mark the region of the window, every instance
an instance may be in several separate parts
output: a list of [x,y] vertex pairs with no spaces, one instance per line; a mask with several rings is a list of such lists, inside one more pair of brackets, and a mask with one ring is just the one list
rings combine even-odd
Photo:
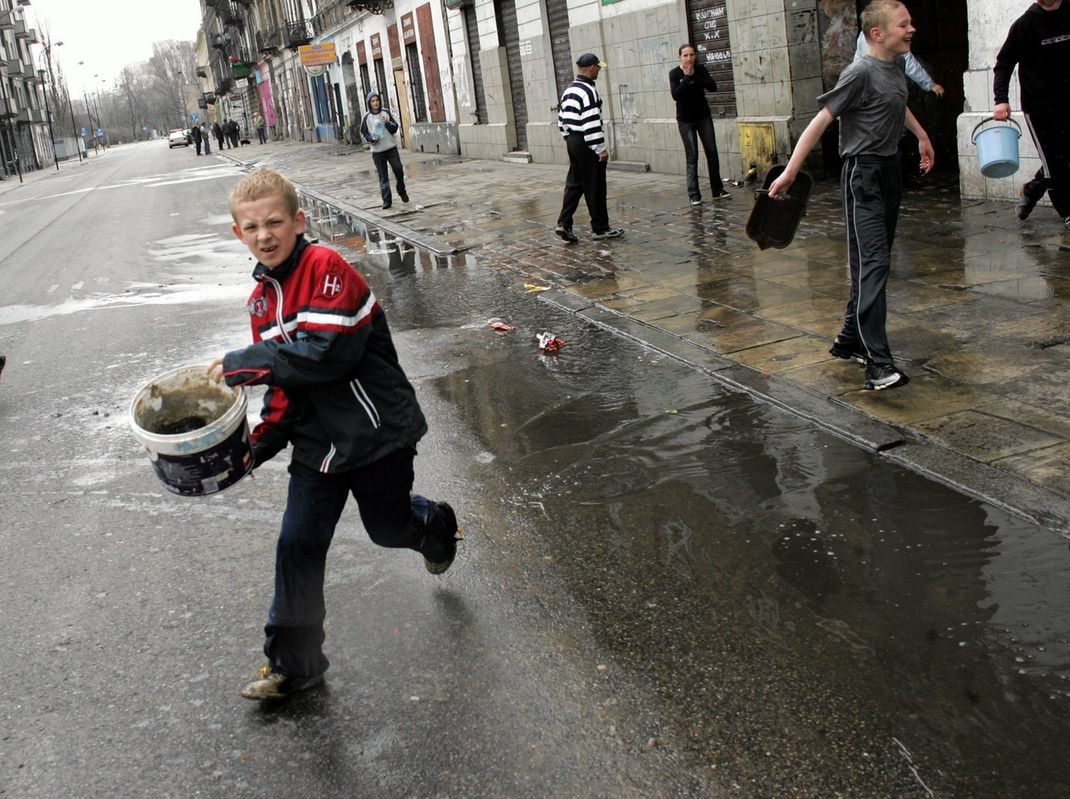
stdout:
[[379,58],[374,61],[377,86],[377,90],[380,96],[381,103],[383,108],[389,109],[389,95],[387,91],[387,86],[383,59]]
[[413,122],[424,122],[427,118],[427,114],[419,52],[416,43],[405,45],[406,58],[408,65],[409,77],[412,100]]

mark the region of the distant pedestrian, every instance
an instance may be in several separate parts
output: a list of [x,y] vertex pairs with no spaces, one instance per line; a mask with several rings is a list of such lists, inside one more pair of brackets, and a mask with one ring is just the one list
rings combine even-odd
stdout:
[[444,574],[456,559],[458,527],[451,505],[412,493],[417,444],[428,429],[415,393],[400,364],[384,311],[361,274],[332,249],[304,239],[305,221],[294,186],[275,171],[258,170],[240,179],[229,196],[234,232],[257,261],[253,276],[258,283],[248,301],[253,343],[211,361],[208,373],[232,386],[265,385],[262,419],[250,435],[253,463],[258,466],[292,444],[286,505],[275,550],[274,593],[264,632],[268,665],[240,693],[251,700],[277,700],[321,684],[329,664],[322,648],[325,637],[324,567],[336,526],[351,494],[356,501],[365,532],[377,546],[418,551],[429,573]]
[[264,117],[258,112],[254,112],[253,118],[253,122],[258,138],[260,144],[266,144],[266,131]]
[[1,375],[6,364],[7,358],[5,355],[0,355],[0,373]]
[[933,167],[934,153],[928,136],[907,107],[908,88],[900,56],[908,52],[915,31],[907,8],[897,0],[873,0],[862,13],[862,24],[870,49],[865,57],[845,68],[834,88],[816,99],[821,109],[803,132],[782,174],[769,186],[770,199],[790,189],[803,162],[834,118],[840,118],[840,154],[843,159],[841,185],[848,242],[848,257],[851,280],[850,296],[841,330],[828,351],[836,357],[865,362],[865,390],[881,390],[905,386],[910,378],[894,363],[886,331],[886,285],[890,271],[891,251],[902,193],[902,176],[897,147],[904,124],[919,138],[920,168],[926,174]]
[[698,141],[701,141],[705,153],[713,199],[726,199],[731,196],[725,189],[719,170],[719,160],[711,112],[706,97],[706,92],[716,92],[716,84],[705,65],[698,63],[695,46],[687,42],[678,49],[680,64],[669,72],[670,91],[676,103],[676,120],[685,151],[687,188],[691,205],[702,205],[698,176]]
[[1010,117],[1009,84],[1013,70],[1017,64],[1022,109],[1025,120],[1041,160],[1041,166],[1032,180],[1023,185],[1017,207],[1018,219],[1025,220],[1046,191],[1066,228],[1070,230],[1070,3],[1063,0],[1037,0],[1011,26],[1007,38],[997,56],[994,71],[994,101],[993,118],[1002,122]]
[[566,143],[570,165],[566,181],[563,202],[555,233],[567,243],[575,243],[579,240],[573,231],[573,218],[581,197],[585,199],[589,214],[594,240],[620,237],[625,231],[609,227],[606,174],[609,155],[604,137],[601,113],[602,101],[595,86],[600,69],[607,65],[592,53],[584,53],[577,61],[578,72],[576,78],[563,93],[559,104],[558,127]]
[[240,130],[238,122],[232,119],[225,122],[224,131],[230,147],[236,149],[239,145]]
[[206,123],[202,122],[199,126],[201,133],[201,137],[204,149],[205,156],[210,155],[211,153],[211,139],[212,137],[209,129]]
[[222,128],[218,122],[213,122],[212,129],[212,134],[216,139],[218,144],[218,148],[221,152],[224,148],[224,144],[225,140]]
[[194,124],[190,131],[191,138],[194,145],[197,157],[201,155],[202,137],[202,133],[201,129],[198,125]]
[[379,93],[372,91],[367,96],[367,110],[362,119],[360,129],[362,137],[371,145],[372,158],[377,171],[383,209],[389,209],[392,204],[392,196],[388,171],[388,165],[394,173],[398,196],[404,204],[409,202],[404,179],[404,171],[397,145],[396,137],[400,129],[399,124],[388,109],[383,109]]

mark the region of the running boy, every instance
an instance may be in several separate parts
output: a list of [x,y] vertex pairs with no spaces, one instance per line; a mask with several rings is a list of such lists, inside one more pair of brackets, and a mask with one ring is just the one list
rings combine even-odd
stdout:
[[304,240],[305,218],[293,185],[273,170],[258,170],[241,179],[230,194],[233,231],[258,261],[252,275],[258,283],[249,300],[253,344],[211,362],[209,373],[233,386],[267,384],[261,419],[251,434],[254,467],[266,461],[290,443],[293,447],[287,503],[276,551],[274,595],[265,630],[268,667],[241,691],[243,697],[259,700],[276,699],[320,684],[329,663],[321,650],[324,639],[324,566],[334,530],[350,493],[355,497],[367,535],[379,546],[414,549],[424,556],[426,569],[435,575],[445,572],[455,559],[457,525],[451,506],[411,493],[416,443],[428,429],[412,387],[399,364],[384,313],[364,279],[336,251]]
[[907,106],[908,93],[903,65],[899,57],[909,51],[914,30],[907,7],[896,0],[873,0],[862,13],[862,27],[869,45],[868,54],[845,69],[834,89],[816,98],[822,107],[801,136],[784,171],[771,186],[768,194],[774,198],[791,186],[804,160],[833,119],[840,117],[840,153],[843,158],[841,185],[848,238],[848,252],[851,288],[843,325],[829,351],[833,356],[865,362],[865,389],[873,391],[904,386],[910,378],[895,366],[887,338],[885,289],[890,270],[891,249],[901,200],[902,181],[897,152],[899,137],[904,125],[918,137],[922,174],[931,170],[935,157],[929,138]]

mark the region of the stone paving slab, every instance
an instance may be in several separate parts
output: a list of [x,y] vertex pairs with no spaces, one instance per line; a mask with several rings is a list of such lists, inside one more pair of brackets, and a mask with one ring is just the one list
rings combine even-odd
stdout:
[[222,154],[250,167],[270,165],[315,195],[436,253],[462,251],[482,266],[518,274],[522,280],[554,287],[545,299],[708,371],[712,377],[786,408],[866,447],[1067,534],[1070,530],[1070,238],[1051,209],[1039,208],[1025,224],[1017,221],[1009,204],[959,199],[953,185],[923,180],[907,192],[901,213],[888,292],[889,334],[896,358],[913,379],[906,388],[885,392],[862,392],[862,368],[827,355],[828,339],[837,331],[848,291],[841,203],[836,182],[818,182],[794,243],[787,249],[761,251],[743,234],[754,187],[735,188],[731,199],[690,207],[681,176],[613,170],[608,179],[611,222],[627,231],[621,240],[591,241],[583,207],[576,216],[577,245],[567,246],[553,235],[564,182],[564,166],[472,160],[432,154],[403,153],[411,202],[382,210],[369,152],[341,145],[278,142]]

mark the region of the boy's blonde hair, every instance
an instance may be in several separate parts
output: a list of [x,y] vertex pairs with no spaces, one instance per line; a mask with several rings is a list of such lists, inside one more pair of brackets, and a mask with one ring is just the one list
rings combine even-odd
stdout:
[[871,40],[871,32],[873,28],[884,28],[888,22],[893,11],[905,5],[898,0],[873,0],[863,10],[861,18],[861,26],[867,42]]
[[259,169],[243,177],[232,189],[229,199],[229,209],[236,222],[236,209],[239,204],[262,199],[266,197],[277,196],[281,198],[290,216],[295,216],[299,209],[299,201],[297,193],[292,183],[274,170],[266,169]]

